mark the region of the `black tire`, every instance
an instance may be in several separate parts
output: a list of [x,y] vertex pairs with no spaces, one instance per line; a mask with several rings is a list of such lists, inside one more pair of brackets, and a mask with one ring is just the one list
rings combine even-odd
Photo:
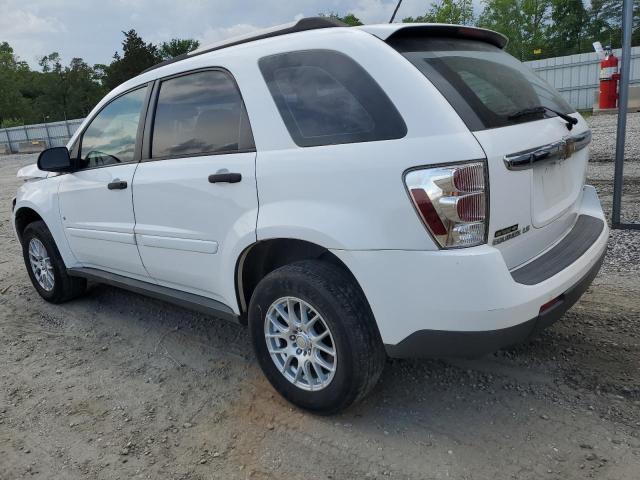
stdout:
[[[360,288],[350,275],[341,268],[328,262],[309,260],[286,265],[268,274],[257,286],[250,301],[248,320],[252,344],[262,370],[275,389],[290,402],[302,408],[322,414],[334,414],[363,399],[376,384],[382,372],[386,358],[381,338],[369,306]],[[337,354],[336,369],[333,378],[327,386],[317,391],[308,391],[296,386],[283,375],[270,356],[265,338],[264,324],[267,312],[272,303],[281,298],[290,296],[298,298],[308,303],[321,315],[331,332]]]
[[[86,288],[86,280],[82,278],[72,277],[67,274],[66,267],[58,250],[54,240],[44,221],[36,221],[27,225],[22,236],[22,242],[23,256],[26,268],[32,283],[34,287],[42,298],[51,303],[61,303],[72,299],[82,294]],[[34,237],[41,241],[50,259],[50,263],[53,268],[54,283],[52,289],[47,290],[40,285],[35,275],[30,262],[29,255],[29,244]]]

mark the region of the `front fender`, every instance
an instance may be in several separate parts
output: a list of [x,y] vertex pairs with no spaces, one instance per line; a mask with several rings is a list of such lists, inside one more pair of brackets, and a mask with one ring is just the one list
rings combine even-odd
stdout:
[[21,209],[30,209],[43,219],[53,238],[65,264],[69,268],[80,265],[79,264],[69,246],[66,238],[61,220],[57,193],[61,176],[54,176],[43,180],[24,183],[18,190],[15,207],[12,213],[12,223],[17,236],[16,221],[16,217],[19,213]]

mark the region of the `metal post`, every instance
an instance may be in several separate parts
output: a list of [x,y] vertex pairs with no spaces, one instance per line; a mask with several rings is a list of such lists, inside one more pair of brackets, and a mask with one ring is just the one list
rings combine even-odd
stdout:
[[619,91],[615,165],[613,198],[612,217],[612,228],[621,228],[620,219],[620,213],[622,197],[624,152],[625,147],[628,101],[628,92],[630,75],[631,53],[632,19],[633,21],[633,0],[624,0],[623,9],[623,35],[620,80]]
[[43,114],[43,120],[47,138],[47,146],[48,148],[52,147],[51,142],[50,132],[49,131],[45,116]]
[[[26,125],[23,124],[23,128],[25,136],[27,143],[30,139],[29,138],[28,130],[26,126]],[[18,148],[17,150],[19,154],[20,152],[20,147],[18,142]]]
[[64,113],[64,119],[67,133],[68,141],[71,137],[71,134],[69,125],[68,120],[66,116],[66,110]]

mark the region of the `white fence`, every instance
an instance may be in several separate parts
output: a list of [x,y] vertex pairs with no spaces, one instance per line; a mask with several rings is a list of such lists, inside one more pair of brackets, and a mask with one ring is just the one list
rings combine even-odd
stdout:
[[[591,53],[579,54],[569,56],[550,58],[527,62],[525,63],[540,76],[560,91],[571,105],[580,110],[587,110],[593,107],[595,95],[599,88],[599,66],[600,60],[595,52]],[[632,47],[630,85],[640,84],[640,47]],[[620,58],[621,50],[615,50],[615,55]]]
[[48,147],[59,146],[64,146],[84,119],[75,119],[71,120],[38,124],[0,129],[0,152],[4,150],[2,147],[7,144],[10,153],[18,153],[21,149],[20,144],[29,143],[35,141],[44,141]]

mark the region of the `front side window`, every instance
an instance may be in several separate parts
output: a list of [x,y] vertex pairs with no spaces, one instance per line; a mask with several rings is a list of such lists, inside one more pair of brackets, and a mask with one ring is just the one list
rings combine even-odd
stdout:
[[288,130],[295,143],[303,147],[396,139],[404,137],[407,132],[405,123],[390,99],[370,75],[351,58],[338,52],[326,50],[307,50],[269,56],[261,59],[259,65],[267,85]]
[[79,168],[92,168],[130,162],[134,160],[135,148],[140,115],[145,104],[146,88],[140,88],[116,98],[100,111],[91,122],[82,136]]
[[533,120],[538,120],[549,114],[545,107],[564,113],[571,113],[575,111],[556,90],[522,63],[499,48],[481,41],[456,38],[422,36],[409,33],[390,39],[389,43],[421,71],[436,87],[451,104],[472,131],[502,127]]
[[165,80],[161,83],[154,120],[152,146],[152,159],[209,154],[234,153],[255,149],[253,137],[241,96],[233,80],[225,71],[209,70],[189,74]]

